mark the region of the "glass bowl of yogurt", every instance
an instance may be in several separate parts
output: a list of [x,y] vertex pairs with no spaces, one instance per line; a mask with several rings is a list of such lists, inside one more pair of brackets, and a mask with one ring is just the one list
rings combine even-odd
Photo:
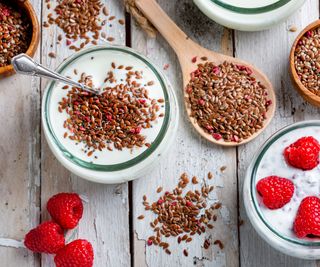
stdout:
[[[121,101],[125,97],[131,102],[127,104],[114,108],[113,104],[101,103],[94,96],[90,99],[85,100],[79,104],[70,96],[76,89],[57,82],[50,82],[44,92],[42,107],[42,123],[46,139],[53,153],[60,162],[64,166],[73,173],[87,180],[100,183],[121,183],[140,177],[153,167],[162,155],[167,152],[175,138],[178,126],[179,110],[175,93],[165,76],[144,56],[130,48],[119,46],[107,46],[95,46],[76,53],[67,59],[57,68],[57,72],[78,81],[90,79],[91,84],[95,87],[103,88],[109,94],[104,101],[108,102],[113,95]],[[122,127],[128,127],[136,121],[127,119],[129,114],[128,110],[156,114],[152,117],[128,134],[124,131],[122,137]],[[118,96],[118,91],[123,91],[129,78],[131,84],[140,84]],[[92,109],[93,101],[97,101],[99,108],[97,112],[85,113],[88,106]],[[91,133],[93,124],[101,139],[96,139],[100,142],[92,144],[91,137],[95,137],[95,133]],[[139,109],[133,105],[133,101],[142,101]],[[114,131],[104,135],[103,130],[112,128]],[[121,112],[128,114],[120,120]],[[62,108],[60,103],[67,103],[67,107]],[[138,93],[141,99],[133,100]],[[133,134],[140,134],[136,137],[128,138]],[[89,130],[85,129],[86,125],[91,125]],[[130,140],[125,143],[121,138]],[[108,113],[110,109],[110,104],[112,112]],[[74,119],[75,113],[78,117]]]
[[[320,197],[320,165],[312,169],[306,171],[290,166],[284,157],[283,152],[287,147],[302,137],[311,136],[320,142],[320,121],[316,121],[306,121],[293,124],[282,129],[269,138],[256,154],[247,170],[243,190],[243,196],[246,212],[253,226],[261,237],[268,243],[276,249],[291,256],[306,259],[320,259],[320,237],[312,236],[307,236],[303,238],[298,238],[294,231],[294,223],[301,201],[309,196]],[[256,187],[258,182],[262,179],[271,176],[275,176],[284,177],[293,182],[295,190],[290,201],[282,207],[277,209],[270,209],[264,205],[262,198],[257,191]]]
[[222,25],[234,29],[246,31],[256,31],[269,28],[276,24],[277,24],[284,20],[292,14],[299,8],[301,7],[305,0],[228,0],[194,0],[194,2],[205,15]]

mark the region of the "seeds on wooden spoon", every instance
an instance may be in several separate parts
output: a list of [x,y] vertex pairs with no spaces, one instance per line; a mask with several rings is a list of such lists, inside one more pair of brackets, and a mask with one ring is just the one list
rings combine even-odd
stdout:
[[206,132],[210,134],[217,140],[222,139],[227,142],[240,142],[250,137],[259,130],[263,128],[264,121],[266,120],[266,114],[272,102],[268,98],[268,93],[264,85],[251,76],[252,72],[250,68],[244,66],[226,62],[217,66],[213,62],[198,63],[198,69],[191,73],[191,78],[189,83],[186,88],[188,96],[187,100],[191,108],[191,117],[193,117],[201,128]]

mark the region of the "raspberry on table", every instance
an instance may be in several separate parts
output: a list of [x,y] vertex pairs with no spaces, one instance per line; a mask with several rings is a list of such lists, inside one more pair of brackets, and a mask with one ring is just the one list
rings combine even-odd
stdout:
[[277,209],[282,207],[290,201],[293,195],[295,189],[293,182],[286,178],[275,176],[270,176],[262,179],[257,183],[256,188],[260,196],[262,197],[264,205],[271,209]]
[[304,170],[311,170],[316,167],[319,163],[319,159],[320,145],[318,141],[311,136],[307,137],[303,137],[299,139],[295,142],[286,148],[283,153],[287,163],[293,167]]
[[52,221],[48,221],[41,224],[37,227],[28,232],[25,237],[24,243],[27,248],[34,252],[43,253],[47,253],[54,254],[65,245],[65,241],[63,229],[59,225]]
[[318,197],[314,196],[311,196],[304,198],[301,202],[294,222],[293,229],[295,233],[298,238],[303,238],[307,236],[315,236],[320,237],[320,200]]
[[91,243],[86,240],[80,239],[78,239],[68,244],[63,248],[58,251],[54,259],[54,261],[56,265],[56,267],[91,267],[93,266],[94,256],[93,248],[91,244]]
[[73,229],[78,225],[79,221],[82,217],[83,213],[83,204],[78,194],[74,193],[60,193],[55,195],[50,198],[47,204],[47,209],[53,220],[59,224],[63,229]]

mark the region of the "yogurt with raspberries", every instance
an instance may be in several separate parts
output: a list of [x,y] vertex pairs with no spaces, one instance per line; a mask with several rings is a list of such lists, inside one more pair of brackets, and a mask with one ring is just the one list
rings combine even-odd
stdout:
[[[282,136],[269,147],[262,158],[257,169],[255,184],[260,180],[266,177],[273,175],[289,179],[294,183],[295,190],[290,202],[285,205],[281,208],[272,210],[265,206],[261,197],[255,192],[257,196],[258,208],[260,210],[261,214],[270,227],[282,235],[294,239],[298,239],[293,231],[293,224],[300,204],[303,199],[308,196],[320,196],[320,165],[309,171],[305,171],[290,166],[286,161],[283,155],[283,151],[290,145],[299,139],[306,136],[311,136],[320,142],[320,126],[316,127],[312,126],[291,131]],[[307,238],[308,241],[320,241],[320,238]]]
[[[287,147],[303,137],[311,136],[320,142],[320,120],[314,120],[312,121],[304,121],[290,125],[278,131],[270,138],[266,142],[259,150],[248,167],[243,186],[243,200],[246,212],[252,225],[257,232],[269,245],[282,252],[291,256],[311,260],[320,259],[320,238],[316,237],[312,238],[298,238],[293,230],[293,226],[301,201],[308,196],[320,197],[320,167],[318,166],[311,170],[305,171],[293,167],[287,164],[283,152]],[[276,176],[285,178],[292,181],[295,187],[295,191],[290,201],[281,208],[272,210],[265,206],[262,198],[257,191],[256,187],[258,182],[269,176]],[[267,205],[273,204],[277,204],[277,199],[269,197],[266,201]],[[290,149],[290,160],[291,164],[297,164],[292,155],[292,149]],[[264,189],[260,193],[265,194],[266,186],[258,190]],[[299,160],[299,163],[303,162],[303,166],[307,166],[305,162]],[[278,188],[277,192],[283,191]],[[301,235],[300,227],[299,234]]]

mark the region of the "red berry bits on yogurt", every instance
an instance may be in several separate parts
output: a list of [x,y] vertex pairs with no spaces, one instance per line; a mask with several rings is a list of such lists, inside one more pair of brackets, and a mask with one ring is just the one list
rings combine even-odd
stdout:
[[299,139],[284,150],[284,156],[288,164],[296,168],[304,170],[311,170],[316,167],[319,163],[319,159],[320,145],[318,141],[311,136],[303,137]]
[[282,207],[290,201],[293,195],[294,191],[294,186],[293,182],[288,179],[276,176],[270,176],[265,178],[264,178],[259,181],[256,187],[259,194],[263,199],[263,203],[270,209],[278,209]]

